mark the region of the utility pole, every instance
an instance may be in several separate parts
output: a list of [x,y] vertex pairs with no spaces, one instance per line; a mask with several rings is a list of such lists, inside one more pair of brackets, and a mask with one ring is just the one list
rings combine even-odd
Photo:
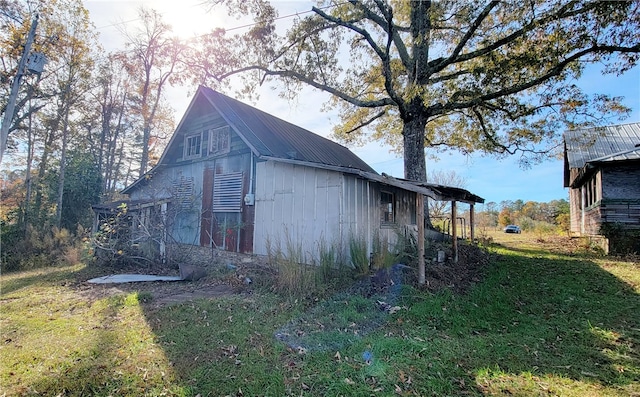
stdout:
[[20,81],[25,72],[25,68],[28,57],[29,58],[31,47],[35,37],[35,33],[38,22],[39,16],[37,13],[33,19],[23,52],[19,62],[16,74],[14,77],[9,98],[0,129],[0,164],[2,161],[3,155],[7,146],[9,130],[13,119],[17,97],[20,85]]

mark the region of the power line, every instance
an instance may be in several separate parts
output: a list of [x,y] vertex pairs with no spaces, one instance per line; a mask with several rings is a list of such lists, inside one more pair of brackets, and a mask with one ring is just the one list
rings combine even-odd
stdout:
[[[116,22],[98,27],[94,28],[97,30],[105,29],[110,27],[114,27],[127,24],[133,22],[141,21],[143,18],[135,18],[128,20],[124,21]],[[315,12],[312,10],[305,11],[297,12],[272,19],[275,21],[291,18],[302,15],[311,13]],[[231,31],[238,30],[255,26],[259,24],[259,22],[255,22],[246,24],[222,29],[226,31]],[[335,5],[330,5],[318,8],[319,10],[323,10],[339,6],[346,3],[340,3]],[[195,36],[196,38],[206,36],[212,33],[205,33],[200,35]],[[201,3],[190,6],[193,8],[197,6],[202,5]],[[163,18],[166,16],[161,14]]]

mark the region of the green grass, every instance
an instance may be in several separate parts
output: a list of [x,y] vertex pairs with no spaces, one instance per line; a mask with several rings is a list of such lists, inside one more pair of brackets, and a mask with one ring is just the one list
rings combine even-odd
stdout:
[[[523,236],[509,237],[491,249],[500,254],[487,273],[485,280],[463,297],[445,291],[435,295],[405,287],[397,303],[402,308],[366,334],[346,336],[326,326],[332,317],[340,329],[349,329],[349,324],[377,315],[375,306],[361,296],[318,303],[312,308],[305,303],[273,294],[255,294],[156,308],[147,293],[121,293],[114,296],[90,299],[85,287],[74,280],[87,278],[83,267],[60,267],[3,275],[0,297],[0,385],[6,395],[71,395],[280,396],[291,395],[326,396],[414,395],[537,396],[627,396],[640,394],[640,263],[573,252],[566,254]],[[313,313],[318,323],[318,342],[326,331],[328,347],[334,339],[343,338],[339,347],[298,351],[273,338],[281,327],[305,317],[305,313]],[[367,365],[361,355],[367,350],[373,353],[373,360]],[[313,311],[322,304],[327,308],[321,313]]]

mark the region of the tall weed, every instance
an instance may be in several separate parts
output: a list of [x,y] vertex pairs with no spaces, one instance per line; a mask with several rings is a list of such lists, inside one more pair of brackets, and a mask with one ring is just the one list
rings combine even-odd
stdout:
[[314,290],[316,285],[315,280],[316,279],[314,267],[304,264],[304,258],[302,246],[294,242],[289,233],[285,233],[285,246],[283,249],[280,238],[274,243],[271,238],[267,238],[267,249],[269,264],[275,269],[275,279],[272,287],[276,292],[288,294],[294,296],[302,296]]
[[350,235],[349,242],[350,262],[353,268],[358,275],[364,275],[369,273],[370,267],[366,240],[362,236]]

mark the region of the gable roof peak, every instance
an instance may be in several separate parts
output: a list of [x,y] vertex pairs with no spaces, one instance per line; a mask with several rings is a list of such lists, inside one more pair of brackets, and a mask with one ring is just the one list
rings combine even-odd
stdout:
[[237,100],[210,88],[200,85],[198,90],[233,128],[258,156],[280,159],[297,160],[304,162],[342,167],[353,168],[369,172],[375,172],[370,166],[347,148],[331,140]]

